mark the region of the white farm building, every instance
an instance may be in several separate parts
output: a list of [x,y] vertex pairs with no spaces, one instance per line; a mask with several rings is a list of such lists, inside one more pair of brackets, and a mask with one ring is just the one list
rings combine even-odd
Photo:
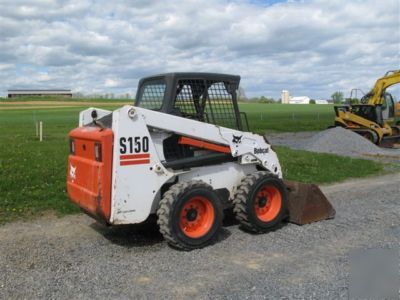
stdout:
[[[310,104],[310,100],[312,100],[307,96],[290,96],[288,90],[283,90],[281,94],[281,103],[284,104]],[[317,99],[319,100],[315,100],[315,104],[329,104],[329,101],[327,100]]]
[[306,96],[292,96],[294,97],[289,97],[289,104],[309,104],[310,102],[310,98]]
[[317,99],[316,101],[315,99],[316,104],[329,104],[328,100]]

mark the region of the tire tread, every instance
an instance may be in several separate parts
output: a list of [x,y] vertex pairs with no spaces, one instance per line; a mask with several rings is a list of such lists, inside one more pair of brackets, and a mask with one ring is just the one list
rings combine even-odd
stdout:
[[183,250],[189,250],[193,249],[178,239],[172,232],[172,221],[170,216],[173,211],[174,202],[183,194],[195,188],[199,188],[199,187],[211,190],[213,190],[211,186],[207,184],[200,180],[194,180],[186,182],[180,182],[173,185],[164,195],[159,204],[159,207],[157,211],[157,223],[159,226],[159,230],[168,243],[174,247]]

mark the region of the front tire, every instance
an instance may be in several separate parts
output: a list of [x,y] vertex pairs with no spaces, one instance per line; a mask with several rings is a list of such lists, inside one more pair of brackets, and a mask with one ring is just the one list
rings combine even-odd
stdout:
[[165,194],[160,202],[157,212],[158,220],[157,222],[164,237],[171,246],[185,250],[189,250],[204,247],[212,243],[218,235],[222,224],[223,212],[221,202],[217,193],[213,190],[211,186],[201,181],[190,181],[188,182],[178,183],[172,186]]
[[273,229],[278,226],[287,215],[287,203],[286,188],[284,184],[280,179],[268,172],[261,171],[246,176],[238,188],[233,202],[235,215],[237,219],[241,224],[244,229],[254,232],[265,232]]

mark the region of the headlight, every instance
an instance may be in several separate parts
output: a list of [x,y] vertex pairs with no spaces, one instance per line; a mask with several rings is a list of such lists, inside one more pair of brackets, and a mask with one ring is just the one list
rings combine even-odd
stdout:
[[101,143],[95,143],[94,152],[95,150],[95,157],[96,161],[97,161],[101,162],[102,160],[102,150]]
[[70,154],[75,155],[75,141],[72,139],[70,139]]

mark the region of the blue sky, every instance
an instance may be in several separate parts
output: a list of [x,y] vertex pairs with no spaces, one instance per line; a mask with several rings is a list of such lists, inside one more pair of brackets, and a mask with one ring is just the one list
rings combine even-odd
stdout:
[[3,0],[0,5],[0,95],[4,95],[9,88],[71,88],[74,92],[95,93],[134,94],[140,77],[162,72],[183,71],[223,72],[242,75],[241,84],[248,96],[270,96],[279,98],[282,89],[288,89],[291,95],[306,95],[312,98],[329,98],[334,91],[343,91],[347,96],[352,88],[359,88],[365,91],[372,87],[374,81],[388,70],[400,68],[400,9],[398,0],[373,1],[315,0],[300,1],[220,0],[157,1],[151,0],[89,1],[23,0],[19,1]]

